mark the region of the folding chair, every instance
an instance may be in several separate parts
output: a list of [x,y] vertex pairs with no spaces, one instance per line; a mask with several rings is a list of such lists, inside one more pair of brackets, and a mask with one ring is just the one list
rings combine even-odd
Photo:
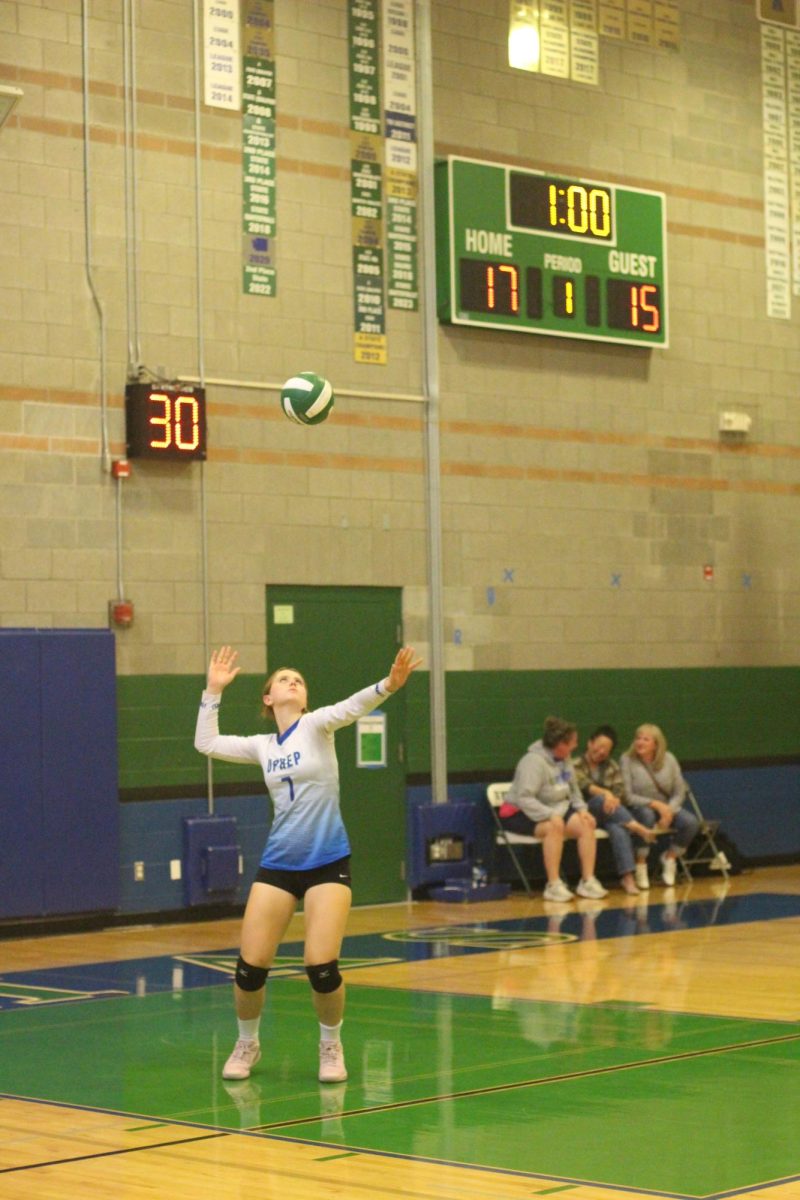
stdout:
[[[541,846],[541,839],[534,836],[515,833],[508,830],[502,825],[499,816],[499,810],[504,802],[511,787],[511,783],[492,783],[487,786],[487,797],[495,828],[494,845],[506,848],[528,896],[532,894],[532,890],[513,846]],[[598,828],[595,835],[597,839],[606,839],[608,835],[606,831]]]
[[532,890],[525,873],[514,849],[514,845],[536,846],[541,844],[541,840],[533,836],[520,834],[509,831],[502,825],[499,816],[499,810],[503,804],[511,787],[511,783],[492,783],[487,786],[487,798],[495,827],[494,838],[494,847],[501,846],[507,849],[519,877],[527,894],[532,896]]
[[700,823],[698,833],[692,845],[696,847],[689,857],[690,846],[683,855],[678,855],[678,861],[681,865],[688,880],[692,881],[691,866],[706,865],[722,874],[723,878],[727,881],[729,864],[725,855],[717,847],[714,837],[719,828],[720,822],[705,819],[691,787],[687,783],[686,798]]

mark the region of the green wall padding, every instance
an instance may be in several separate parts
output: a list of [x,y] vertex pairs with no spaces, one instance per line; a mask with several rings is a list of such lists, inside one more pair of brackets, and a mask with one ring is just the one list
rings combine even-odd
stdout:
[[[540,735],[545,717],[556,714],[577,723],[581,742],[600,722],[613,724],[619,733],[619,753],[628,747],[637,726],[648,721],[661,726],[674,753],[682,760],[719,760],[800,755],[800,667],[723,668],[476,672],[452,672],[446,678],[448,773],[511,771],[526,747]],[[409,684],[408,722],[409,736],[408,771],[412,774],[428,772],[430,765],[428,678],[413,676]]]
[[[722,760],[799,755],[800,751],[800,667],[691,669],[452,672],[446,677],[448,773],[463,774],[492,771],[508,774],[529,743],[539,736],[544,718],[552,713],[576,721],[582,740],[595,724],[610,722],[619,730],[621,751],[627,747],[637,725],[650,720],[663,728],[671,748],[681,760]],[[202,794],[205,788],[206,762],[193,748],[194,727],[203,677],[142,675],[118,677],[118,710],[120,785],[123,790],[196,786]],[[429,677],[419,671],[409,680],[407,700],[407,770],[410,775],[430,772]],[[242,675],[224,700],[223,732],[250,734],[270,728],[260,719],[259,695],[262,677]],[[216,762],[213,773],[216,783],[262,782],[258,769]]]
[[[174,676],[141,675],[117,677],[120,788],[124,790],[197,786],[199,795],[206,794],[207,760],[194,749],[194,732],[200,697],[204,684],[203,676]],[[260,717],[260,690],[264,681],[260,675],[240,675],[224,697],[224,714],[221,719],[221,732],[247,735],[271,729]],[[263,777],[258,767],[214,762],[214,778],[217,784],[254,781],[263,787]]]

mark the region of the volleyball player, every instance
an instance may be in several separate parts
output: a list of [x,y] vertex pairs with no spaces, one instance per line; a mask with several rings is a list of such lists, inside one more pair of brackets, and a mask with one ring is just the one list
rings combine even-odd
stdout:
[[221,1073],[228,1080],[245,1080],[260,1058],[259,1027],[267,975],[299,899],[304,901],[305,927],[304,960],[320,1027],[319,1082],[337,1083],[347,1079],[340,1034],[346,993],[337,962],[351,904],[350,847],[340,812],[338,767],[333,733],[367,714],[403,685],[421,662],[409,646],[399,650],[386,678],[336,704],[308,712],[306,682],[297,670],[283,667],[272,673],[263,688],[263,712],[276,723],[277,732],[244,737],[219,734],[218,713],[223,691],[239,673],[238,653],[227,645],[212,653],[196,726],[195,747],[206,756],[227,761],[259,763],[274,807],[273,821],[245,909],[234,988],[239,1037]]

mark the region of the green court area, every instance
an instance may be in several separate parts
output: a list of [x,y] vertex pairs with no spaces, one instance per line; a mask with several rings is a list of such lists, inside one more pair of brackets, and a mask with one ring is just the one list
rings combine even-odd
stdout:
[[344,1033],[350,1079],[346,1085],[320,1086],[316,1079],[317,1030],[305,981],[289,978],[271,985],[261,1034],[264,1056],[248,1082],[225,1085],[219,1074],[236,1036],[229,989],[216,987],[7,1011],[0,1021],[0,1093],[153,1118],[331,1144],[340,1149],[359,1149],[693,1197],[714,1195],[798,1174],[797,1113],[800,1109],[800,1028],[797,1024],[668,1013],[631,1005],[575,1005],[350,986]]

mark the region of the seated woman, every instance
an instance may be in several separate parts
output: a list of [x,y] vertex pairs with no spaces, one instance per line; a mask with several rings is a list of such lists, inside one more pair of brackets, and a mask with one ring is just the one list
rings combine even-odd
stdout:
[[[684,852],[697,833],[699,821],[693,814],[682,807],[686,796],[686,785],[677,759],[668,751],[666,738],[658,725],[644,724],[637,729],[633,743],[620,761],[627,803],[641,823],[657,830],[672,830],[668,848],[661,856],[662,880],[666,886],[673,886],[676,878],[676,857]],[[636,882],[641,890],[649,888],[646,847],[637,851]]]
[[624,803],[624,785],[619,764],[611,757],[617,741],[617,731],[610,725],[600,725],[589,737],[584,753],[575,763],[575,773],[579,787],[598,826],[607,832],[621,886],[628,895],[639,895],[639,889],[634,879],[635,864],[633,838],[637,838],[637,845],[655,842],[656,834],[634,816]]
[[574,895],[559,877],[564,838],[576,839],[582,877],[575,891],[583,898],[600,899],[608,893],[594,876],[596,854],[595,823],[579,790],[570,758],[577,744],[577,733],[575,725],[556,717],[547,717],[542,738],[533,743],[517,765],[507,800],[501,807],[498,814],[502,823],[509,831],[536,837],[541,840],[547,880],[543,898],[553,901],[570,901]]

